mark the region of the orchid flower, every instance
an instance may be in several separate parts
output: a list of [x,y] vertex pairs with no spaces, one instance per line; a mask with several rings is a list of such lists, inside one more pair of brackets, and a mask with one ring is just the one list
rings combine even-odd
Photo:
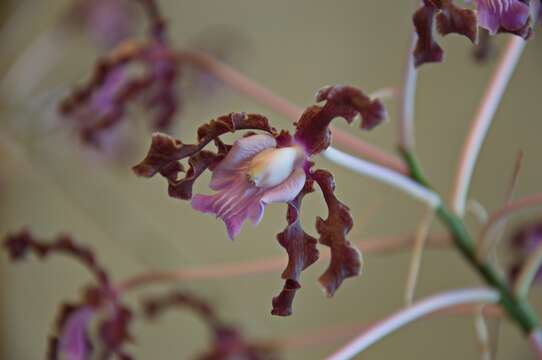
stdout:
[[[134,102],[138,102],[150,113],[153,120],[151,126],[155,130],[165,130],[170,127],[179,107],[177,84],[179,73],[179,65],[166,37],[166,27],[155,4],[145,0],[142,4],[146,11],[150,26],[147,38],[143,40],[130,39],[119,44],[106,55],[98,59],[95,69],[89,80],[66,97],[60,105],[60,113],[74,125],[84,143],[102,148],[113,131],[126,116],[128,106]],[[132,71],[134,67],[140,71]]]
[[55,253],[63,254],[73,257],[81,263],[94,275],[97,284],[86,288],[81,301],[76,303],[65,303],[61,305],[58,319],[56,323],[56,334],[49,340],[48,359],[53,360],[62,359],[85,360],[90,358],[92,353],[92,346],[89,335],[90,331],[90,324],[96,317],[98,311],[104,311],[105,317],[99,321],[99,339],[103,347],[102,353],[105,359],[114,354],[123,359],[131,359],[123,350],[123,345],[131,339],[128,330],[128,326],[132,317],[130,310],[118,301],[117,295],[113,289],[107,272],[97,263],[94,253],[89,249],[77,244],[68,236],[62,235],[52,242],[48,242],[35,239],[26,229],[17,233],[8,235],[3,244],[13,261],[22,261],[29,253],[33,253],[41,259]]
[[[198,128],[198,144],[186,144],[167,135],[158,133],[153,136],[151,147],[145,159],[133,169],[138,176],[151,177],[159,173],[169,181],[169,196],[181,199],[191,199],[192,207],[199,211],[212,214],[224,221],[228,235],[232,239],[238,235],[245,220],[249,219],[254,224],[258,224],[263,217],[265,206],[274,203],[288,203],[287,228],[277,236],[279,243],[288,251],[289,263],[282,275],[285,280],[283,291],[273,299],[273,315],[289,315],[295,293],[300,286],[299,281],[300,273],[318,259],[317,240],[304,231],[299,220],[302,198],[313,191],[314,182],[319,186],[329,210],[327,219],[317,218],[316,229],[320,236],[319,242],[331,248],[331,263],[319,280],[328,295],[332,296],[345,278],[358,275],[361,269],[361,258],[359,253],[345,237],[354,225],[348,208],[334,196],[335,185],[332,174],[327,171],[313,168],[312,157],[327,148],[331,142],[330,122],[337,117],[343,117],[349,124],[360,113],[362,129],[370,129],[379,124],[387,115],[380,100],[372,100],[359,90],[349,86],[330,86],[318,91],[317,102],[326,102],[324,106],[315,105],[306,109],[297,123],[293,136],[286,131],[277,132],[262,115],[234,113],[220,117]],[[192,185],[207,168],[213,172],[209,187],[216,194],[192,196]],[[241,130],[253,131],[228,146],[219,137],[224,134]],[[185,170],[179,161],[188,157],[189,168],[183,178],[178,175]],[[212,140],[216,144],[217,152],[203,150]]]
[[491,35],[495,35],[498,31],[514,33],[526,38],[530,33],[530,14],[529,3],[521,0],[475,0],[477,10],[479,26],[483,27],[489,31]]
[[[452,0],[423,0],[422,4],[413,16],[413,20],[418,38],[414,51],[415,66],[419,66],[425,63],[442,62],[444,55],[444,51],[434,39],[434,23],[439,33],[444,36],[453,33],[465,36],[474,43],[477,39],[478,27],[484,28],[494,35],[498,32],[505,32],[514,34],[527,39],[532,33],[529,0],[474,0],[476,11],[460,7],[454,4]],[[473,0],[466,0],[468,4]]]

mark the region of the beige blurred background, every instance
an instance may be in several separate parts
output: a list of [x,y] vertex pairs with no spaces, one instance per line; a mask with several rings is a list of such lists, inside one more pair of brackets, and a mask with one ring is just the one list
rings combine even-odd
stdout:
[[[134,148],[128,159],[112,164],[82,148],[68,131],[57,128],[53,110],[44,106],[48,99],[88,74],[96,52],[85,38],[75,36],[60,49],[60,57],[31,95],[21,100],[2,84],[0,143],[0,236],[26,225],[39,236],[48,237],[67,231],[81,242],[92,246],[116,280],[141,271],[241,261],[284,254],[274,237],[284,226],[284,205],[269,206],[261,225],[256,230],[248,224],[235,242],[228,241],[222,221],[192,211],[188,203],[168,198],[163,179],[137,179],[129,168],[143,156],[150,140],[142,117],[135,108],[126,124],[135,129]],[[412,1],[201,1],[161,0],[174,43],[181,47],[203,37],[206,45],[230,48],[229,61],[244,72],[300,106],[312,105],[314,93],[326,84],[353,84],[368,91],[399,84],[409,36]],[[317,263],[304,273],[291,318],[271,317],[271,299],[281,288],[280,272],[218,281],[206,280],[175,284],[180,289],[190,289],[210,299],[224,318],[242,327],[250,337],[265,340],[296,338],[325,329],[357,327],[377,320],[401,307],[409,254],[366,255],[363,277],[347,280],[332,300],[324,296],[316,281],[326,262]],[[445,64],[424,66],[420,72],[416,119],[417,153],[435,187],[447,197],[460,146],[495,61],[483,67],[472,62],[468,41],[453,36],[440,40],[446,51]],[[500,206],[518,149],[524,149],[526,155],[517,196],[540,191],[542,180],[540,162],[542,125],[540,95],[542,80],[542,43],[538,36],[529,43],[483,148],[473,181],[471,195],[490,210]],[[0,256],[0,358],[8,360],[42,359],[59,302],[76,299],[89,276],[79,265],[58,256],[43,263],[34,259],[13,266],[3,252]],[[338,196],[350,206],[356,223],[350,235],[351,240],[412,233],[423,213],[423,206],[397,190],[356,175],[320,158],[317,165],[335,172]],[[420,321],[374,345],[360,359],[479,359],[472,317],[439,317]],[[150,325],[138,318],[132,327],[138,343],[129,349],[139,359],[189,359],[207,344],[205,329],[191,314],[175,313]],[[19,15],[2,14],[4,29],[1,45],[0,71],[3,75],[26,47],[55,24],[69,0],[18,0]],[[174,133],[183,140],[193,141],[198,124],[231,111],[259,112],[269,116],[276,127],[289,127],[287,120],[222,86],[213,96],[188,89]],[[416,297],[454,288],[481,285],[478,279],[453,249],[426,251]],[[397,136],[396,103],[389,101],[390,121],[370,133],[360,133],[354,125],[349,131],[389,151],[395,150]],[[530,359],[529,349],[515,327],[505,322],[501,332],[498,359]],[[285,359],[322,359],[351,338],[347,336],[284,350]],[[316,193],[305,201],[302,220],[312,235],[315,216],[327,213]],[[514,217],[510,229],[522,221],[539,217],[541,213],[531,212]],[[542,315],[542,290],[532,294],[532,302]],[[468,221],[475,235],[481,228],[471,216]],[[195,189],[206,191],[207,175]],[[507,36],[499,36],[499,50]],[[340,119],[336,126],[348,129]],[[137,294],[129,299],[137,304]]]

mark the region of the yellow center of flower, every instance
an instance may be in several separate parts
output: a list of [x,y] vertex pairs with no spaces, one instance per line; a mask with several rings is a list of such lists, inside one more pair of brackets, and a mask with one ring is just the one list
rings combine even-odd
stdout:
[[295,168],[301,164],[304,158],[304,152],[300,147],[273,148],[265,149],[255,156],[250,162],[248,167],[247,176],[248,180],[254,185],[258,187],[272,187],[278,185],[288,178]]

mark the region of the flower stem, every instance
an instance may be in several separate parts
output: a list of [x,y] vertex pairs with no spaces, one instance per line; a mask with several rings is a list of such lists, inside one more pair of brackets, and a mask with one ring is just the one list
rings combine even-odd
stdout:
[[[244,95],[255,100],[261,104],[268,107],[279,114],[294,122],[298,121],[304,109],[298,107],[291,103],[286,99],[275,94],[271,90],[251,79],[235,69],[203,53],[195,51],[176,51],[175,56],[178,61],[188,63],[203,71],[208,72],[227,85]],[[354,152],[374,162],[400,173],[405,173],[406,169],[401,160],[394,156],[346,132],[334,127],[330,127],[333,135],[333,141]]]
[[458,165],[454,182],[451,199],[451,205],[454,212],[463,217],[470,182],[480,150],[509,81],[527,42],[518,36],[511,37],[488,86],[472,122],[470,130],[462,151]]
[[415,100],[417,77],[417,72],[414,65],[414,57],[413,55],[417,40],[417,35],[414,30],[412,33],[403,75],[403,80],[400,92],[400,106],[398,118],[399,126],[399,143],[401,148],[412,151],[415,142],[414,131],[414,120]]
[[[133,290],[142,286],[166,282],[183,281],[189,281],[207,279],[223,279],[267,273],[283,269],[287,262],[287,258],[283,256],[277,256],[254,260],[227,264],[213,264],[194,267],[185,267],[171,270],[149,271],[135,275],[120,282],[116,285],[116,289],[120,292],[125,292]],[[409,249],[412,247],[415,241],[415,236],[391,236],[366,239],[355,242],[363,253],[369,253],[373,254],[382,253],[388,253],[394,251]],[[427,242],[431,247],[440,248],[447,247],[450,243],[449,237],[441,235],[432,235],[428,237]],[[325,258],[330,255],[327,253],[322,253],[320,258]]]
[[384,167],[356,157],[331,147],[321,154],[327,159],[345,167],[362,175],[368,176],[395,187],[401,190],[419,200],[422,201],[433,209],[441,203],[440,197],[434,192],[422,184],[419,184],[408,177]]
[[[476,245],[467,230],[461,218],[453,213],[442,204],[435,209],[437,215],[450,232],[454,240],[454,244],[469,263],[480,275],[485,281],[489,285],[499,292],[500,296],[500,304],[509,316],[518,324],[526,335],[539,328],[539,322],[537,316],[526,301],[517,298],[512,291],[505,280],[490,262],[479,259],[476,254]],[[410,168],[413,179],[426,187],[430,188],[413,154],[407,152],[403,152],[405,160]]]
[[442,309],[448,308],[455,305],[474,303],[494,303],[499,301],[499,294],[492,290],[481,288],[475,288],[473,289],[465,289],[450,291],[426,298],[418,302],[411,306],[399,311],[370,328],[369,330],[363,333],[337,352],[326,359],[329,360],[343,360],[350,359],[376,342],[389,334],[413,321]]

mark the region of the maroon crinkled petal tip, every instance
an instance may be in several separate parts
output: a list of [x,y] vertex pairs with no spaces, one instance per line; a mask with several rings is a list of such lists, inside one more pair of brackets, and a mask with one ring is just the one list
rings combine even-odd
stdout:
[[308,155],[314,155],[324,150],[330,145],[331,139],[331,134],[329,127],[332,120],[338,117],[342,117],[350,124],[358,114],[361,115],[361,123],[360,127],[365,130],[371,129],[386,119],[387,115],[384,107],[380,100],[376,99],[371,99],[360,90],[351,86],[338,85],[325,87],[318,91],[315,99],[319,102],[326,101],[325,106],[312,106],[306,109],[299,120],[296,124],[296,131],[294,138],[296,142],[303,145]]
[[324,288],[328,296],[333,296],[336,291],[346,278],[360,275],[361,271],[362,261],[361,254],[346,238],[353,225],[353,221],[350,215],[348,207],[342,203],[335,197],[334,192],[335,185],[332,174],[324,170],[316,170],[311,176],[318,184],[324,196],[328,209],[328,215],[327,219],[317,218],[316,227],[320,237],[319,242],[326,246],[330,247],[331,259],[328,267],[324,273],[320,276],[319,281]]

